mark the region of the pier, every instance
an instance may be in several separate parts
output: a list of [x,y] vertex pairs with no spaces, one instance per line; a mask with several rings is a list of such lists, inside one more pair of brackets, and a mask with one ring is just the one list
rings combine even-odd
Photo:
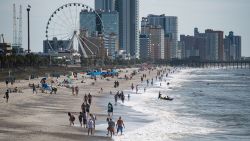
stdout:
[[229,67],[239,69],[244,69],[242,68],[246,69],[246,68],[250,69],[250,60],[231,61],[198,61],[182,60],[175,60],[168,62],[171,66],[181,66],[179,65],[190,67],[195,67],[206,68],[210,67],[217,68],[222,68],[226,67],[225,68]]

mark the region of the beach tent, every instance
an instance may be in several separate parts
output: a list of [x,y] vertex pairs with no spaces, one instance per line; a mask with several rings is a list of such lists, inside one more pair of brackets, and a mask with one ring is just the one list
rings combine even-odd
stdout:
[[101,75],[103,73],[101,71],[93,70],[95,71],[91,71],[87,73],[87,75],[94,76]]

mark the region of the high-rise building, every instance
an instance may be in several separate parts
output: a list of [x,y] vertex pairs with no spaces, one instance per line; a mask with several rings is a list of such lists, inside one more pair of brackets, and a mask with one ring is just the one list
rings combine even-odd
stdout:
[[117,11],[110,11],[98,10],[97,13],[89,11],[81,11],[80,16],[80,28],[82,32],[81,37],[86,39],[87,41],[89,37],[102,38],[103,38],[103,48],[107,49],[108,55],[108,56],[114,59],[116,52],[118,52],[119,44],[119,15]]
[[196,47],[195,49],[195,38],[194,36],[190,36],[180,35],[180,42],[182,42],[184,44],[185,48],[184,53],[185,51],[184,55],[185,53],[185,58],[189,58],[195,56],[199,56],[199,51]]
[[177,51],[178,35],[178,20],[176,16],[166,16],[166,25],[164,29],[165,33],[165,34],[169,35],[169,36],[171,39],[170,46],[171,58],[177,58]]
[[164,41],[165,43],[164,38],[164,31],[159,25],[158,27],[152,26],[154,27],[150,27],[149,32],[149,33],[151,40],[151,50],[152,52],[151,57],[153,60],[164,59],[164,48],[165,50]]
[[205,34],[207,38],[207,42],[206,51],[207,58],[205,59],[210,60],[218,60],[222,61],[223,60],[224,48],[223,31],[215,31],[210,29],[206,29],[208,30],[205,30]]
[[150,59],[151,57],[151,40],[149,36],[147,35],[140,35],[140,59]]
[[170,48],[171,38],[167,36],[165,36],[164,39],[165,42],[164,43],[165,48],[164,49],[164,59],[166,60],[170,60],[171,58],[171,53]]
[[167,56],[164,55],[168,53],[166,52],[165,53],[165,48],[167,49],[166,51],[168,51],[169,51],[167,47],[165,45],[166,42],[168,47],[169,45],[169,38],[167,38],[164,36],[164,32],[163,28],[159,25],[160,26],[147,25],[142,27],[142,34],[140,35],[146,35],[150,38],[151,42],[151,59],[155,60],[162,59],[166,59]]
[[208,32],[208,31],[207,29],[205,34],[207,38],[207,43],[205,51],[206,53],[206,60],[211,60],[215,61],[219,59],[218,52],[219,46],[219,42],[218,38],[219,38],[217,33],[213,32]]
[[119,15],[117,11],[111,11],[113,12],[107,11],[99,11],[98,13],[102,21],[102,25],[99,24],[96,29],[100,28],[98,26],[102,26],[103,27],[104,41],[104,46],[107,50],[108,48],[108,55],[114,59],[116,55],[114,55],[118,52],[119,48]]
[[182,53],[182,58],[198,58],[202,60],[204,60],[204,54],[203,52],[205,48],[206,44],[206,38],[205,38],[198,36],[192,36],[186,35],[188,36],[182,35],[180,35],[180,41],[179,43],[181,47],[183,52]]
[[224,43],[224,59],[227,61],[240,60],[241,58],[241,36],[235,36],[233,32],[231,31],[230,31],[228,36],[225,36]]
[[104,11],[114,11],[115,9],[115,0],[95,0],[95,10],[97,11],[101,11],[99,10]]
[[169,39],[170,49],[170,58],[177,58],[177,51],[178,33],[178,18],[175,16],[165,16],[165,14],[161,15],[153,15],[151,14],[147,16],[147,18],[144,17],[143,21],[142,19],[142,26],[148,25],[161,26],[164,30],[165,33],[163,34]]
[[129,56],[132,58],[139,58],[139,20],[139,0],[116,0],[116,9],[119,13],[119,41],[120,49],[125,50],[127,54],[127,56]]
[[90,36],[96,36],[97,32],[96,18],[96,14],[94,12],[86,11],[88,10],[84,10],[80,12],[80,29],[82,30],[86,30]]

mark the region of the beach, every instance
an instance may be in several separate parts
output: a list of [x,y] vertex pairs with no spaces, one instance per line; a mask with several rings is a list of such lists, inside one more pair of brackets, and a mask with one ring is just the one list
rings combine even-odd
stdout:
[[[78,96],[73,96],[70,88],[63,86],[58,86],[57,94],[47,94],[43,93],[33,94],[32,89],[28,87],[29,83],[39,83],[42,77],[31,80],[25,80],[17,81],[14,85],[22,88],[23,93],[11,93],[9,103],[5,103],[5,99],[1,99],[0,108],[0,140],[8,141],[19,140],[23,141],[30,140],[36,140],[41,141],[45,140],[66,141],[84,140],[91,141],[112,141],[128,141],[143,140],[166,141],[207,141],[211,140],[218,141],[232,141],[236,140],[247,141],[250,139],[249,132],[250,120],[249,111],[250,107],[249,102],[250,98],[249,94],[250,78],[249,70],[245,69],[223,68],[174,68],[166,67],[164,68],[157,68],[152,71],[135,68],[129,68],[121,69],[118,77],[97,78],[97,80],[79,77],[78,79],[72,80],[72,85],[79,86],[79,92]],[[97,117],[94,135],[87,135],[87,129],[81,127],[77,118],[81,109],[84,95],[90,93],[94,96],[90,111]],[[113,104],[114,110],[113,120],[116,121],[121,116],[124,121],[125,126],[123,135],[107,136],[107,106],[110,101]],[[124,103],[120,99],[115,103],[114,95],[118,91],[123,91],[125,98]],[[70,127],[67,112],[71,112],[76,118],[75,125]],[[164,100],[158,98],[159,91],[163,96],[168,96],[174,99],[172,101]],[[1,81],[1,98],[6,87],[5,83]],[[167,72],[161,74],[162,78],[156,77],[159,71],[167,69]],[[129,76],[133,72],[137,73],[130,79],[124,79],[125,75]],[[138,91],[130,89],[132,82],[135,87],[138,86]],[[62,76],[57,80],[61,82],[69,77]],[[114,81],[119,81],[119,87],[114,88]],[[144,73],[148,76],[141,82],[141,77]],[[147,85],[146,79],[149,79],[149,85]],[[151,79],[155,82],[151,85]],[[100,91],[103,87],[103,92]]]
[[[78,96],[73,96],[70,88],[66,88],[65,86],[57,86],[57,83],[53,84],[58,90],[56,94],[44,93],[40,92],[33,94],[32,88],[28,85],[34,83],[35,85],[39,84],[42,77],[28,80],[18,80],[12,85],[8,83],[8,87],[12,89],[16,87],[22,91],[22,93],[10,93],[8,104],[3,97],[7,86],[4,81],[0,83],[1,94],[0,111],[0,140],[7,140],[12,141],[16,140],[20,141],[35,140],[39,141],[46,140],[64,141],[87,140],[95,141],[102,140],[111,140],[111,137],[106,136],[107,130],[107,124],[106,120],[107,116],[107,106],[108,102],[112,102],[114,104],[114,94],[118,91],[129,89],[132,83],[136,85],[141,83],[141,76],[145,73],[148,79],[154,78],[156,74],[156,70],[152,71],[149,75],[148,70],[138,72],[136,68],[132,68],[128,69],[124,69],[120,70],[119,77],[115,77],[113,78],[109,77],[101,79],[98,76],[96,81],[90,78],[79,78],[72,80],[72,85],[79,86],[79,92]],[[94,135],[87,135],[87,129],[80,127],[78,119],[79,112],[81,111],[81,105],[83,102],[84,95],[90,93],[93,97],[93,102],[91,105],[90,113],[95,114],[97,118],[96,123],[96,127]],[[123,107],[128,109],[123,111],[123,108],[117,108],[114,106],[114,120],[116,121],[120,115],[125,119],[130,119],[126,112],[129,111],[128,107]],[[69,122],[67,112],[72,112],[76,119],[74,126],[69,126]],[[125,74],[129,76],[134,70],[138,73],[130,80],[125,80],[124,77]],[[57,81],[56,78],[49,78],[52,80],[61,82],[68,77],[64,76],[60,76]],[[119,81],[120,84],[118,88],[114,88],[114,81]],[[103,92],[99,92],[101,88],[103,88]],[[143,120],[138,120],[139,122],[143,123]],[[138,112],[136,116],[141,116]],[[110,93],[112,91],[112,96]]]

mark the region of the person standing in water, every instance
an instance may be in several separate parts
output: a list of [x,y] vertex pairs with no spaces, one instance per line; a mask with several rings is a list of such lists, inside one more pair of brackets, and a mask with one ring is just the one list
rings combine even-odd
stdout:
[[118,95],[116,93],[114,97],[115,99],[115,104],[117,104]]
[[117,121],[116,128],[117,126],[117,136],[120,130],[121,134],[121,136],[123,132],[123,128],[125,128],[124,122],[123,121],[121,117],[121,115]]
[[131,85],[132,92],[134,88],[133,82]]
[[161,92],[159,91],[158,99],[162,98],[161,97]]

